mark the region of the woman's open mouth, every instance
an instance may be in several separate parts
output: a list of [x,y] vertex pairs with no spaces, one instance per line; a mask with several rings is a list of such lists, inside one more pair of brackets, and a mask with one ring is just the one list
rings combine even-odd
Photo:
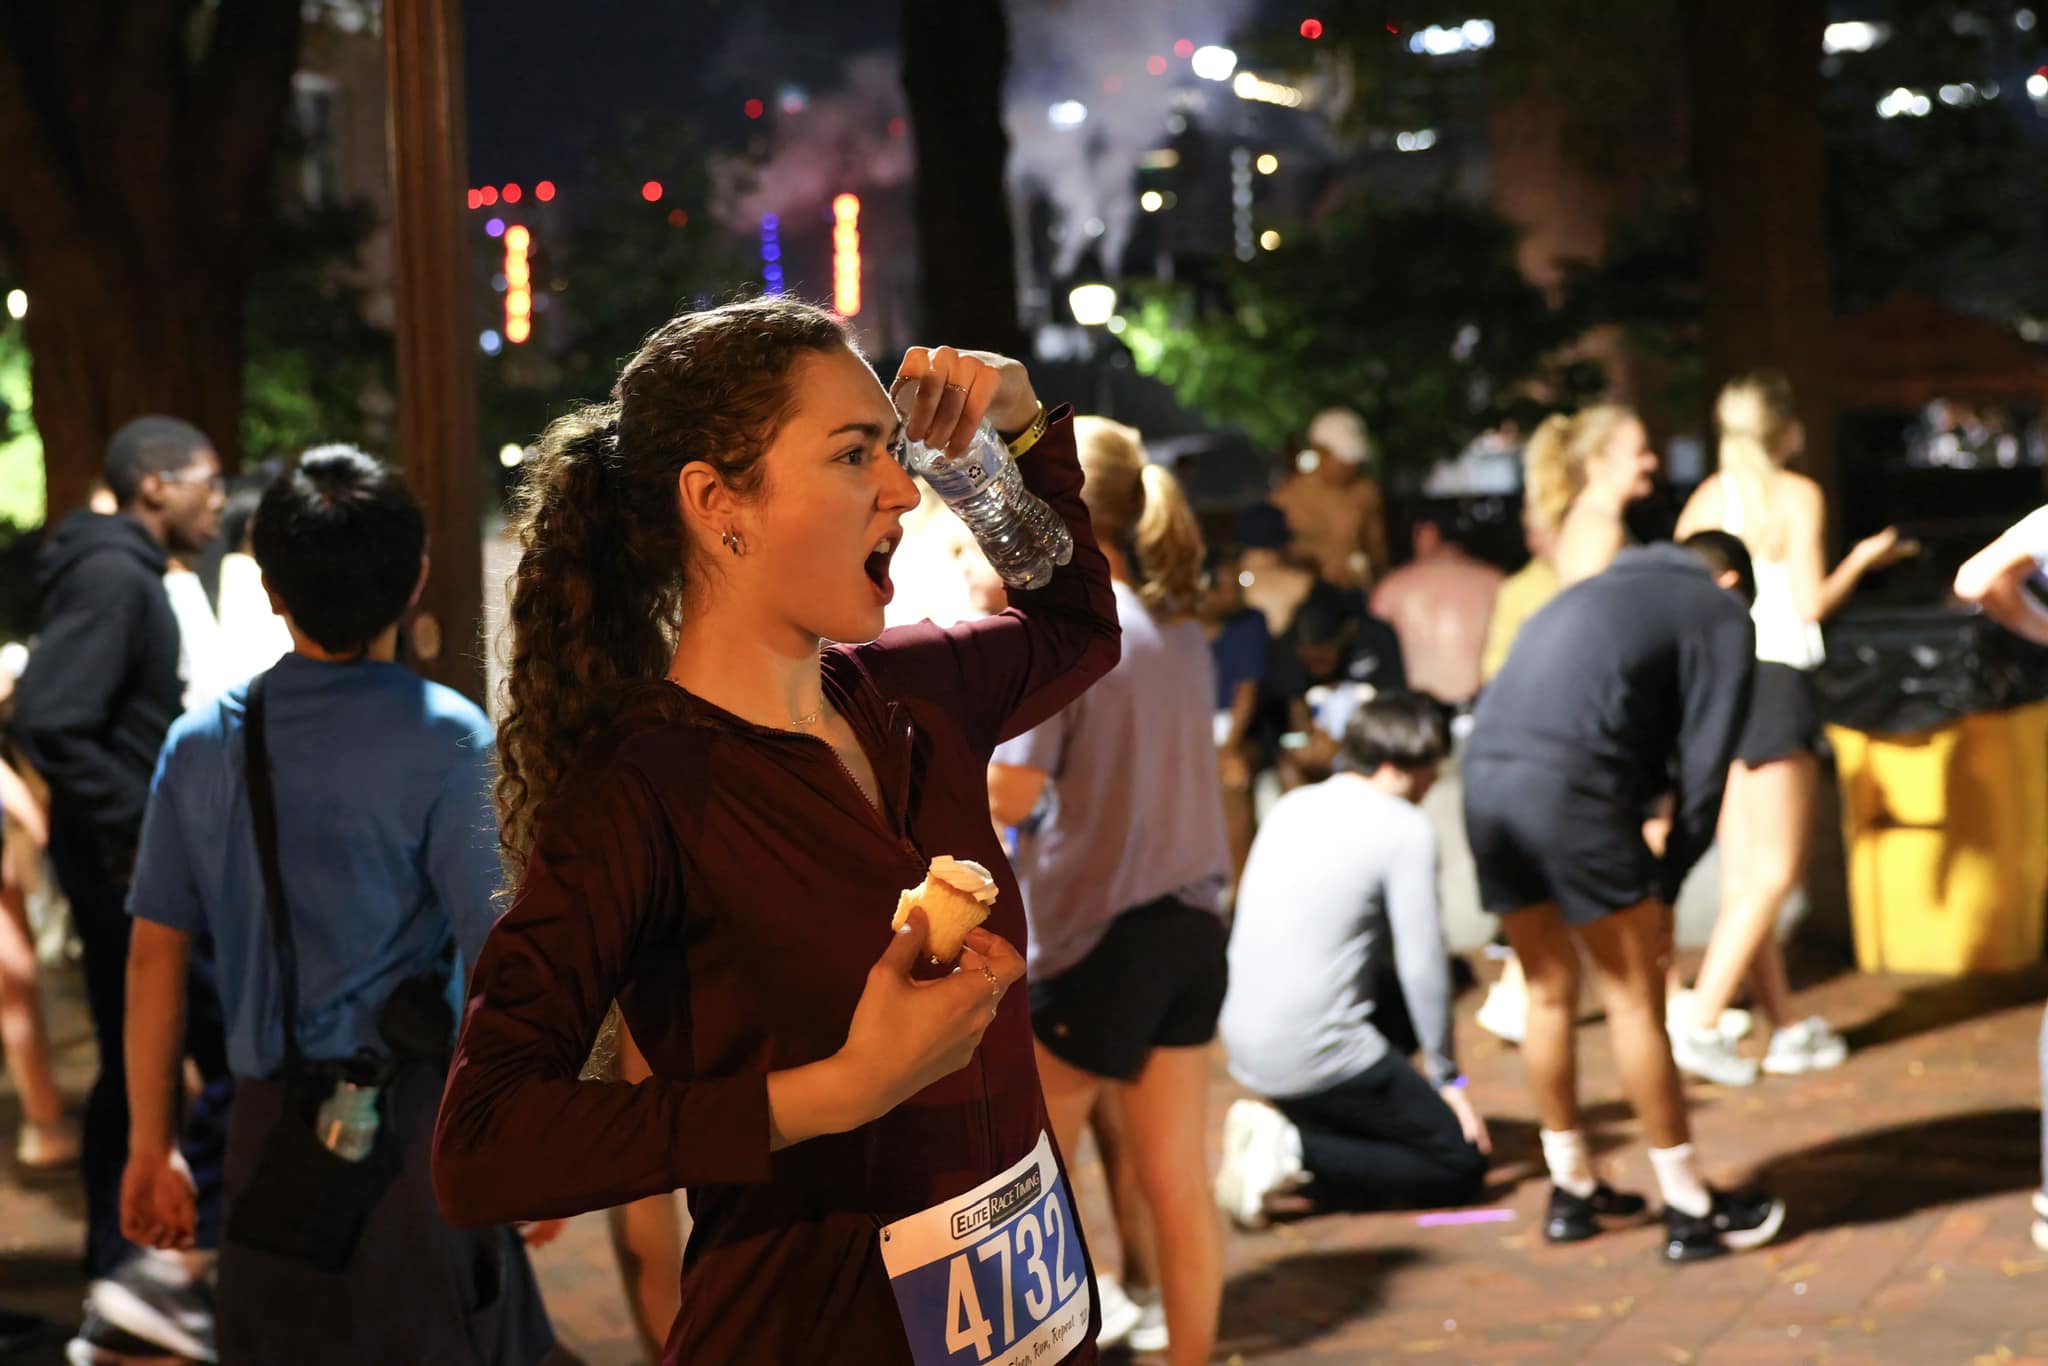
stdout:
[[890,562],[900,541],[900,533],[882,539],[864,560],[864,570],[880,604],[885,606],[893,600],[893,585],[889,573]]

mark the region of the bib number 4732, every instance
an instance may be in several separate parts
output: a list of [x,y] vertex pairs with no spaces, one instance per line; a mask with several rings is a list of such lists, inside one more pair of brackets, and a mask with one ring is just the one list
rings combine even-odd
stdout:
[[[995,1326],[984,1310],[970,1261],[998,1261],[1002,1319],[1001,1346],[1006,1347],[1046,1318],[1055,1306],[1066,1302],[1080,1286],[1079,1277],[1069,1269],[1068,1243],[1064,1205],[1057,1199],[1046,1201],[1039,1211],[1025,1213],[1008,1228],[950,1259],[944,1341],[949,1354],[973,1349],[977,1361],[986,1361],[997,1351]],[[1029,1320],[1020,1325],[1017,1315],[1018,1288],[1013,1276],[1020,1269],[1029,1282],[1022,1287],[1023,1309]]]

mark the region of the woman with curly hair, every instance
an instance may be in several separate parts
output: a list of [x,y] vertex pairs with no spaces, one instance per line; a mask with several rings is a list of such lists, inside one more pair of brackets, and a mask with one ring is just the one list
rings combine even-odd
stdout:
[[[436,1190],[458,1223],[565,1216],[687,1187],[695,1227],[667,1362],[942,1361],[957,1344],[1091,1362],[1096,1323],[1089,1264],[1039,1088],[1026,1003],[1007,990],[1023,976],[1024,909],[986,808],[985,769],[996,744],[1057,712],[1117,662],[1119,630],[1108,570],[1091,534],[1065,410],[1048,421],[1022,365],[994,354],[912,348],[886,394],[837,318],[808,304],[767,298],[676,317],[627,362],[611,401],[560,420],[544,435],[523,495],[499,790],[503,837],[517,891],[480,957],[435,1140]],[[1012,443],[1026,482],[1072,529],[1072,562],[997,617],[945,630],[927,624],[881,633],[893,550],[918,491],[895,457],[906,438],[962,454],[984,416]],[[900,893],[926,880],[938,855],[987,865],[996,898],[947,971],[929,966],[924,912],[891,934]],[[653,1073],[639,1085],[579,1077],[613,1000]]]

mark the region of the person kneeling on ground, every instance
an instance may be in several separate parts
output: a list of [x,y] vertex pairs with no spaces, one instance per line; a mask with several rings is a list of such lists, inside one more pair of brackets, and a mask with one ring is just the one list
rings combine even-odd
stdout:
[[[1235,1078],[1270,1101],[1239,1100],[1226,1115],[1217,1202],[1242,1227],[1265,1223],[1267,1197],[1305,1181],[1308,1199],[1321,1211],[1441,1207],[1473,1203],[1483,1188],[1491,1145],[1486,1126],[1474,1108],[1453,1055],[1450,966],[1437,907],[1437,840],[1419,804],[1434,782],[1448,746],[1440,711],[1428,698],[1399,691],[1380,694],[1358,708],[1346,727],[1338,774],[1283,797],[1257,833],[1240,888],[1229,951],[1230,985],[1219,1025]],[[1389,1041],[1388,1033],[1405,1034],[1391,988],[1396,978],[1420,1040],[1425,1080]]]
[[436,1207],[428,1170],[433,1127],[454,1041],[453,997],[493,923],[499,871],[491,796],[494,735],[481,709],[395,662],[398,626],[426,581],[425,528],[422,511],[396,474],[352,447],[323,447],[268,487],[255,514],[252,543],[273,606],[288,626],[295,648],[267,672],[186,714],[169,732],[150,793],[128,909],[135,921],[128,969],[127,1040],[132,1134],[120,1205],[124,1236],[153,1248],[190,1247],[195,1227],[191,1179],[171,1144],[187,960],[195,935],[214,939],[236,1093],[226,1149],[225,1214],[217,1302],[218,1360],[224,1363],[430,1362],[528,1366],[555,1346],[526,1253],[508,1225],[458,1232]]
[[[1625,1094],[1647,1133],[1650,1161],[1664,1198],[1667,1260],[1689,1261],[1762,1245],[1778,1234],[1786,1207],[1768,1194],[1716,1192],[1698,1173],[1680,1081],[1665,1028],[1664,987],[1669,908],[1686,874],[1712,840],[1724,785],[1750,696],[1754,633],[1747,608],[1755,590],[1750,558],[1739,540],[1722,532],[1701,532],[1685,545],[1621,551],[1606,571],[1569,588],[1531,620],[1479,706],[1463,767],[1466,821],[1484,908],[1500,915],[1528,980],[1529,1008],[1523,1047],[1553,1187],[1544,1233],[1554,1243],[1595,1236],[1602,1218],[1642,1214],[1645,1200],[1612,1190],[1594,1177],[1579,1119],[1574,1045],[1581,945],[1597,972]],[[1661,853],[1646,842],[1643,813],[1677,775],[1673,825]]]

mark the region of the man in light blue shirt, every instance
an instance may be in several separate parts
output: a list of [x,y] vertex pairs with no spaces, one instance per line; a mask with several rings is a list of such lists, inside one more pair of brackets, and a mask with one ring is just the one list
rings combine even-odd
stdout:
[[[459,1233],[440,1219],[427,1176],[428,1147],[460,997],[461,961],[475,962],[494,917],[498,870],[491,726],[475,704],[395,663],[398,624],[425,582],[424,518],[396,474],[349,447],[315,449],[264,493],[251,536],[273,606],[287,620],[295,650],[259,679],[187,714],[172,727],[156,769],[128,908],[135,919],[129,974],[131,1153],[122,1193],[123,1229],[135,1241],[163,1248],[189,1245],[189,1190],[169,1142],[175,1094],[175,1021],[182,1006],[183,964],[193,935],[213,935],[237,1094],[227,1153],[227,1236],[223,1238],[216,1319],[220,1357],[254,1361],[536,1361],[553,1344],[524,1253],[508,1229]],[[237,1242],[235,1212],[274,1128],[311,1122],[294,1112],[286,1084],[283,985],[245,773],[249,691],[262,684],[278,856],[298,981],[295,1042],[324,1087],[344,1064],[379,1076],[379,1126],[399,1171],[371,1208],[347,1266],[336,1272]],[[404,983],[450,1003],[417,1049],[396,1047],[379,1025],[385,1004]],[[484,1264],[497,1284],[495,1302],[466,1302]],[[476,1314],[499,1319],[492,1332],[477,1332]]]

